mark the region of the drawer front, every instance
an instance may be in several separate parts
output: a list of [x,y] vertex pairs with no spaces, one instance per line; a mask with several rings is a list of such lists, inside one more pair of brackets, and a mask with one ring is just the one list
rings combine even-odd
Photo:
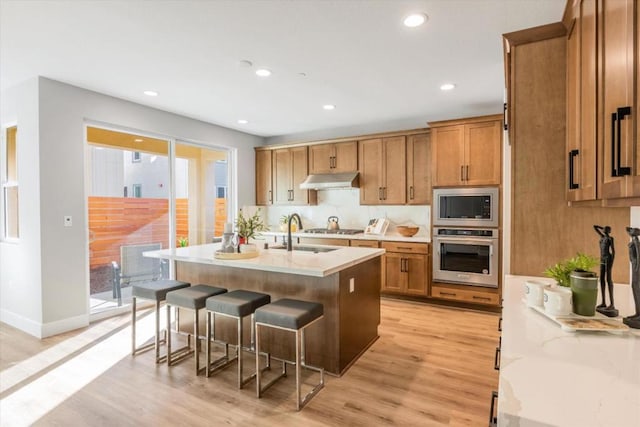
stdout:
[[386,249],[389,252],[401,252],[405,253],[428,254],[429,252],[429,244],[425,243],[416,243],[400,242],[382,241],[382,248]]
[[350,240],[350,246],[355,247],[356,247],[379,248],[380,242],[376,240]]
[[433,285],[431,291],[431,296],[435,298],[439,298],[453,300],[468,302],[477,304],[498,305],[499,299],[499,294],[465,289],[455,289]]

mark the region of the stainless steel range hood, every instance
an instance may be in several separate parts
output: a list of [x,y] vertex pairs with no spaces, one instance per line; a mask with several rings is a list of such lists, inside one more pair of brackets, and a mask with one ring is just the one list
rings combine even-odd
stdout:
[[354,172],[329,174],[319,174],[309,175],[304,182],[300,184],[300,189],[315,190],[347,188],[356,188],[359,186],[358,177],[358,171]]

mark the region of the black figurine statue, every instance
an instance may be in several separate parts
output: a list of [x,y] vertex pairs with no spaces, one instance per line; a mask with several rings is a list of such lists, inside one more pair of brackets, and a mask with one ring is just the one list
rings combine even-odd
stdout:
[[[602,299],[602,303],[596,307],[597,311],[609,317],[617,317],[619,313],[614,304],[612,273],[612,268],[615,256],[614,238],[610,236],[611,226],[604,226],[594,225],[593,228],[601,237],[599,242],[600,250],[600,283]],[[606,300],[607,288],[611,305],[606,306]]]
[[631,284],[636,311],[634,315],[623,318],[623,323],[632,328],[640,329],[640,241],[637,236],[640,236],[640,229],[638,228],[627,227],[626,229],[627,233],[631,236],[631,240],[629,244],[629,255],[632,267],[632,277]]

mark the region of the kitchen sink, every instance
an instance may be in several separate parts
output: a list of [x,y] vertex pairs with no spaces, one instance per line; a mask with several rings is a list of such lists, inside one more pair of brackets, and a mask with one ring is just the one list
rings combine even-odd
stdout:
[[[322,253],[334,251],[338,249],[338,248],[321,247],[307,246],[293,246],[293,251],[303,251],[317,253]],[[279,245],[277,246],[270,246],[269,249],[287,249],[287,245]]]

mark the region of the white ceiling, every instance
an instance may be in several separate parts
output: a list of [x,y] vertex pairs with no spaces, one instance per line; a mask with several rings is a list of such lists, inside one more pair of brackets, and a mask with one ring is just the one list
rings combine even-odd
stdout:
[[[261,136],[288,135],[327,129],[384,124],[388,129],[425,127],[427,121],[501,112],[504,85],[501,34],[561,20],[565,0],[326,0],[96,1],[46,1],[0,0],[0,84],[2,90],[38,75],[157,108]],[[414,10],[429,15],[428,24],[412,29],[402,26],[403,17]],[[270,78],[259,78],[253,73],[259,65],[274,71]],[[458,87],[452,92],[439,91],[440,84],[453,81]],[[141,92],[150,89],[160,92],[154,99]],[[335,111],[323,111],[322,104],[336,104]],[[253,67],[240,67],[240,60],[251,60]],[[238,125],[237,119],[248,119],[248,125]]]

